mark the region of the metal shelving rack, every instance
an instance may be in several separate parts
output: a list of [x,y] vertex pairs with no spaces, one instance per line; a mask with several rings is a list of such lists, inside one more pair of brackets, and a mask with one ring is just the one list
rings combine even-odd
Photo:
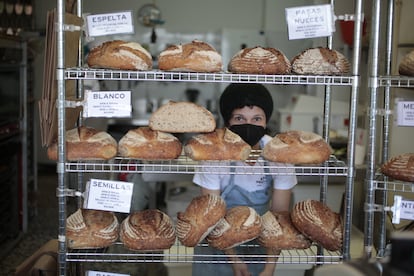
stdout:
[[[132,160],[120,158],[105,162],[66,162],[65,155],[65,80],[70,79],[82,80],[87,79],[110,80],[127,80],[179,82],[199,82],[224,83],[237,82],[262,83],[278,85],[282,84],[316,85],[325,86],[324,130],[324,139],[329,142],[331,86],[348,86],[351,90],[347,158],[347,164],[332,158],[319,167],[295,167],[295,173],[301,175],[314,175],[320,177],[321,184],[320,201],[326,201],[326,193],[329,176],[340,176],[346,178],[343,219],[344,230],[343,247],[340,252],[329,252],[313,244],[309,250],[297,250],[283,251],[276,262],[291,264],[310,264],[339,263],[350,258],[350,240],[352,224],[352,208],[353,186],[355,174],[354,155],[358,92],[360,84],[359,65],[361,48],[362,16],[362,0],[355,0],[355,17],[354,42],[351,75],[347,76],[267,75],[247,75],[223,73],[210,74],[202,73],[187,73],[151,71],[142,72],[132,71],[106,70],[80,68],[64,68],[64,32],[71,28],[66,28],[64,20],[64,5],[63,0],[57,0],[57,74],[58,96],[57,104],[58,112],[58,161],[57,165],[58,179],[57,195],[59,203],[59,275],[66,275],[68,262],[193,262],[191,248],[186,254],[176,248],[184,247],[177,243],[172,249],[162,252],[134,252],[128,251],[120,244],[116,244],[108,249],[97,251],[69,251],[66,244],[65,228],[67,215],[66,211],[67,181],[67,173],[112,172],[119,172],[130,171],[131,166],[138,170],[154,173],[193,173],[197,170],[208,170],[217,173],[223,165],[219,162],[210,166],[202,165],[183,157],[167,162]],[[209,256],[204,257],[210,257],[207,262],[227,262],[227,260],[213,259]],[[259,258],[264,256],[251,256],[251,262],[260,262]],[[78,12],[81,12],[81,0],[78,0]],[[329,38],[330,46],[333,38]]]
[[[370,51],[370,77],[369,82],[370,98],[369,121],[369,132],[367,162],[365,210],[364,240],[365,252],[369,258],[374,254],[380,258],[385,256],[387,246],[386,211],[388,203],[387,198],[388,192],[414,192],[414,183],[395,181],[381,174],[377,166],[389,160],[389,151],[390,131],[392,119],[392,104],[391,100],[392,88],[414,88],[414,77],[398,76],[391,75],[393,44],[394,17],[396,2],[395,0],[389,0],[385,1],[375,0],[372,7],[372,21]],[[384,49],[385,59],[382,73],[380,71],[381,66],[379,61],[380,53],[380,49]],[[385,20],[386,27],[385,32],[381,33],[381,19]],[[387,42],[384,48],[381,44],[381,35],[385,35],[383,39]],[[384,6],[387,17],[381,16]],[[376,152],[380,148],[383,152]],[[380,121],[376,120],[379,118],[383,119]],[[376,218],[375,213],[379,213]],[[385,7],[384,2],[388,5]]]

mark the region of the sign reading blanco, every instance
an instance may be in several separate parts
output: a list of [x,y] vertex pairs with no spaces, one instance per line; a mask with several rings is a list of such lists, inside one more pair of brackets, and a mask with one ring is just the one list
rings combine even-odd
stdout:
[[88,183],[87,188],[85,204],[85,208],[90,209],[109,211],[127,213],[131,212],[130,211],[133,189],[133,182],[114,181],[95,179],[91,179]]
[[285,12],[288,29],[288,35],[290,40],[330,36],[334,30],[333,10],[330,4],[322,5],[303,6],[290,8],[286,8]]
[[102,14],[86,15],[87,27],[87,32],[88,36],[101,36],[115,34],[134,33],[134,28],[132,16],[132,11],[126,11],[124,12],[110,13]]
[[87,118],[88,117],[130,117],[132,112],[131,99],[131,91],[95,91],[85,90],[85,99],[83,117]]
[[400,126],[414,126],[414,101],[398,101],[397,104],[397,111],[398,109],[397,118],[397,124]]

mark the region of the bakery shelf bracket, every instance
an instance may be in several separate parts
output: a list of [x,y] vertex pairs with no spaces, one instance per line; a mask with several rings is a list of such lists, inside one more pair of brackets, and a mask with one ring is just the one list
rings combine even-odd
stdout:
[[56,196],[59,197],[83,197],[84,195],[84,193],[78,191],[73,189],[63,189],[57,188],[56,191]]

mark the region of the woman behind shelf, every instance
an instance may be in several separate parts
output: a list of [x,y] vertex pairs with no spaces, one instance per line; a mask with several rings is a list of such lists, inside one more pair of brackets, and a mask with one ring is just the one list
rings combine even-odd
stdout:
[[[225,201],[228,208],[243,205],[253,207],[261,216],[270,209],[276,211],[289,211],[292,188],[298,183],[295,175],[271,175],[266,166],[263,170],[263,174],[242,175],[244,168],[251,166],[256,166],[257,162],[235,162],[237,169],[229,169],[229,174],[198,174],[194,176],[193,182],[201,187],[201,193],[221,195]],[[266,143],[272,138],[266,134],[268,122],[272,114],[273,108],[273,101],[269,91],[261,84],[230,84],[224,91],[220,98],[220,110],[225,126],[237,134],[254,149],[262,149]],[[228,275],[243,276],[252,275],[273,275],[276,266],[273,261],[265,264],[249,263],[238,258],[232,258],[229,263],[219,264],[214,262],[214,258],[210,258],[212,263],[201,263],[202,257],[196,255],[222,255],[226,253],[210,247],[195,247],[194,252],[193,276]],[[265,255],[265,249],[258,247],[237,247],[237,256],[248,254],[260,254]],[[272,162],[273,167],[279,165]]]

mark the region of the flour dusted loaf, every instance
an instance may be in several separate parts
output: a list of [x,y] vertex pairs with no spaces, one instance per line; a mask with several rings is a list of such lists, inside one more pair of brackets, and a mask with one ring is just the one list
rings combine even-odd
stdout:
[[184,212],[178,212],[177,215],[176,232],[178,240],[184,245],[190,247],[194,247],[200,242],[214,229],[217,224],[224,216],[226,212],[226,205],[223,199],[219,195],[206,194],[193,198]]
[[130,130],[122,137],[118,143],[118,152],[120,156],[130,158],[146,159],[150,160],[163,159],[175,159],[181,154],[182,146],[178,138],[169,133],[153,130],[148,127],[140,127],[135,129]]
[[160,53],[158,59],[158,66],[160,70],[167,71],[199,72],[220,72],[222,69],[222,57],[216,50],[216,49],[209,44],[205,42],[197,40],[193,40],[192,42],[184,44],[172,45],[168,46],[165,50]]
[[312,75],[341,75],[350,72],[350,64],[346,57],[341,53],[335,50],[321,47],[316,48],[311,48],[303,51],[294,57],[291,62],[292,68],[292,72],[297,74]]
[[252,240],[258,237],[261,231],[261,217],[253,208],[246,206],[236,206],[228,209],[225,216],[210,233],[207,237],[208,244],[211,246],[220,250],[224,250],[232,248]]
[[410,76],[414,76],[414,49],[404,56],[399,65],[399,74],[402,75]]
[[289,74],[291,71],[291,66],[290,62],[286,56],[279,50],[274,48],[265,48],[258,46],[250,48],[246,48],[241,50],[233,56],[228,65],[228,71],[233,73],[248,74]]
[[197,104],[190,102],[178,102],[170,101],[163,105],[154,112],[151,115],[149,119],[149,127],[154,130],[173,133],[204,132],[210,132],[214,130],[216,126],[216,122],[212,113],[205,108]]
[[329,145],[325,142],[323,138],[317,134],[310,132],[292,130],[275,135],[272,140],[267,143],[263,149],[262,154],[265,159],[276,162],[296,164],[318,164],[328,160],[332,151]]
[[184,147],[184,151],[187,156],[194,160],[245,160],[248,158],[252,148],[238,135],[226,128],[219,128],[214,131],[209,133],[195,135],[190,139],[187,142]]
[[271,211],[267,211],[262,217],[262,230],[258,239],[258,241],[263,247],[283,250],[300,249],[306,249],[310,247],[311,241],[307,238],[300,232],[296,229],[291,220],[289,211],[279,212]]
[[168,249],[175,243],[176,237],[173,223],[170,217],[158,209],[146,209],[148,210],[139,211],[131,214],[122,221],[119,236],[125,247],[132,250],[161,250]]
[[69,216],[66,221],[66,228],[67,244],[69,248],[76,249],[104,248],[109,246],[116,242],[119,236],[119,224],[117,219],[113,212],[88,209],[78,209],[77,211]]
[[397,180],[412,182],[414,182],[414,153],[406,153],[393,157],[380,167],[383,174]]
[[153,65],[151,54],[137,42],[128,42],[120,40],[115,40],[102,43],[102,44],[91,49],[87,57],[87,63],[89,67],[98,68],[130,70],[151,70]]
[[307,199],[309,200],[302,201],[295,204],[291,212],[291,218],[294,225],[301,233],[313,241],[319,244],[327,250],[334,251],[341,249],[343,237],[341,219],[339,214],[334,212],[326,205],[316,200]]
[[[115,157],[117,153],[117,142],[111,135],[104,131],[98,130],[94,128],[83,126],[66,131],[66,160],[106,160]],[[55,142],[48,147],[47,153],[49,159],[54,160],[58,159],[57,143]]]

